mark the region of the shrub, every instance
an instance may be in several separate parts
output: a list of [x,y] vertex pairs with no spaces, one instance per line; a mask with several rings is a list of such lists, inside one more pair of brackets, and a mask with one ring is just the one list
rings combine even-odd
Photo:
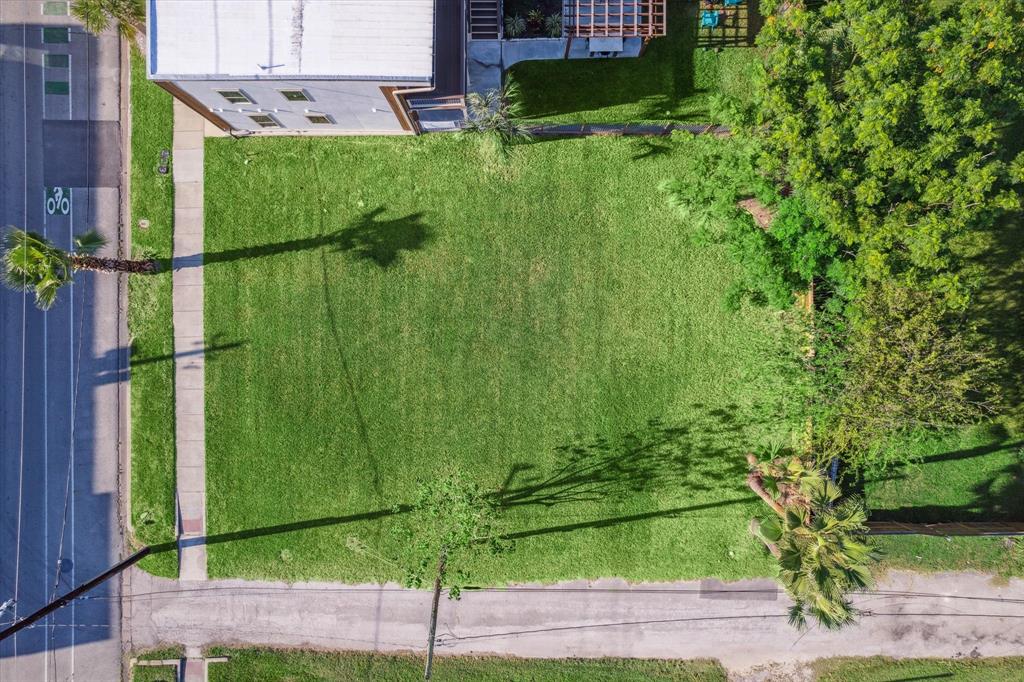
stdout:
[[504,28],[505,38],[517,38],[523,36],[527,30],[527,21],[519,14],[509,17],[505,17]]
[[549,37],[556,38],[562,37],[563,32],[563,23],[562,16],[559,12],[546,17],[544,24],[545,32]]
[[907,453],[893,443],[922,433],[975,422],[994,414],[999,404],[999,388],[996,380],[999,364],[990,345],[960,311],[950,310],[941,294],[889,282],[870,285],[848,311],[849,319],[825,316],[818,322],[822,337],[816,362],[826,407],[820,430],[819,445],[823,457],[839,456],[854,468],[882,469],[908,461]]
[[[830,267],[841,255],[834,237],[810,215],[802,201],[795,198],[780,200],[772,185],[758,171],[756,166],[757,146],[730,141],[729,145],[720,142],[701,143],[712,149],[683,163],[678,179],[664,185],[672,203],[693,227],[694,238],[700,243],[720,243],[727,247],[732,258],[742,269],[740,276],[727,292],[725,304],[732,309],[745,299],[757,304],[785,308],[792,304],[794,292],[804,289],[813,277],[828,275],[846,277],[845,270]],[[777,206],[777,212],[768,230],[757,226],[749,214],[736,205],[739,198],[754,195],[763,203]]]

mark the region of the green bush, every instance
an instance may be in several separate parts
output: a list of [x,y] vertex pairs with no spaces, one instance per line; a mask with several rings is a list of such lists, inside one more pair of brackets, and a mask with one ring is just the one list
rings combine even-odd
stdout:
[[819,451],[827,458],[839,456],[856,469],[880,470],[914,459],[906,449],[891,445],[926,433],[977,422],[997,412],[1000,391],[995,379],[1000,364],[989,344],[963,314],[949,309],[942,295],[893,283],[870,285],[847,311],[847,317],[825,315],[819,322],[819,352],[816,359],[825,411],[819,432]]
[[[813,277],[832,276],[842,279],[832,289],[842,289],[849,275],[845,268],[833,266],[841,254],[836,240],[808,211],[803,201],[797,198],[779,199],[777,191],[757,169],[758,145],[749,141],[741,143],[708,142],[709,154],[685,162],[676,180],[665,184],[670,199],[692,231],[693,238],[700,244],[716,243],[725,245],[734,261],[742,266],[742,273],[726,293],[725,305],[733,310],[744,300],[783,309],[792,305],[794,292],[805,289]],[[778,206],[770,228],[762,229],[737,202],[751,195],[763,204]]]

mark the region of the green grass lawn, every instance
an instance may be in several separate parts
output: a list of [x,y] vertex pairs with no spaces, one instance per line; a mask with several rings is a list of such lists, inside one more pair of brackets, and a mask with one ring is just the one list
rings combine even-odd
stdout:
[[131,682],[178,682],[177,668],[173,666],[139,666],[137,665],[132,668],[132,673]]
[[[166,542],[175,539],[174,465],[175,449],[173,344],[171,297],[171,273],[169,269],[156,275],[129,277],[128,323],[132,341],[131,360],[131,520],[137,540],[144,544]],[[170,175],[158,175],[159,151],[171,149],[173,124],[171,95],[146,80],[145,58],[132,53],[131,110],[132,115],[130,200],[133,250],[137,255],[170,259],[172,250],[173,208],[173,181]],[[177,576],[177,560],[173,551],[147,557],[142,563],[143,568],[158,575]],[[137,222],[142,219],[151,221],[148,230],[139,229]]]
[[[506,682],[641,682],[649,680],[671,680],[679,682],[726,682],[725,670],[715,661],[670,661],[635,659],[561,659],[547,660],[494,657],[441,656],[436,658],[432,678],[439,681]],[[216,649],[208,655],[230,656],[229,662],[209,665],[209,682],[267,682],[272,681],[309,682],[330,680],[396,682],[423,678],[424,656],[243,649]]]
[[753,47],[728,47],[718,51],[698,46],[697,20],[694,3],[676,0],[669,3],[668,35],[653,40],[641,58],[529,61],[514,65],[510,72],[521,85],[526,118],[572,123],[666,121],[713,122],[709,104],[712,96],[719,93],[746,99],[754,90],[753,86],[759,55]]
[[1001,682],[1021,679],[1024,668],[1024,658],[956,659],[914,659],[900,660],[882,657],[866,658],[846,658],[824,659],[813,664],[817,682],[908,682],[912,680],[935,680],[944,679],[959,682]]
[[898,536],[878,536],[874,540],[883,553],[881,568],[886,569],[909,570],[921,572],[973,571],[993,574],[1002,579],[1013,577],[1024,577],[1024,540],[1019,538],[966,537]]
[[921,459],[920,464],[912,465],[869,480],[866,484],[866,495],[874,519],[915,522],[1024,520],[1024,437],[1014,437],[1002,422],[998,421],[907,446]]
[[736,270],[721,248],[695,246],[657,187],[685,159],[731,140],[665,140],[653,156],[646,141],[597,138],[543,142],[519,148],[507,164],[487,162],[475,141],[448,136],[416,138],[207,140],[206,160],[207,465],[210,575],[355,581],[397,578],[397,567],[346,551],[346,537],[356,535],[385,555],[391,550],[390,510],[411,500],[417,481],[454,467],[503,492],[503,519],[518,543],[516,552],[472,566],[474,580],[483,583],[613,576],[644,580],[770,575],[773,565],[747,531],[747,521],[761,506],[744,484],[746,450],[801,429],[801,416],[785,399],[788,363],[778,360],[781,348],[797,348],[778,313],[752,307],[727,313],[721,299]]

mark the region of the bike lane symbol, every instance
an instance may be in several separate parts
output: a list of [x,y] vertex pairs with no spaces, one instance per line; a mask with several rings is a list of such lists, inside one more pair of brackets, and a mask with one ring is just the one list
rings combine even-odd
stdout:
[[59,187],[46,187],[46,194],[45,207],[48,215],[58,215],[65,216],[70,213],[71,205],[71,188]]

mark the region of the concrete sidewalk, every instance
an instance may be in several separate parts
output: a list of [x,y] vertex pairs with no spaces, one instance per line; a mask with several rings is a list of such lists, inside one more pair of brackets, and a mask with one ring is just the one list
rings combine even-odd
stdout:
[[[925,575],[893,572],[875,589],[854,599],[864,614],[858,626],[836,633],[813,629],[801,635],[785,622],[789,601],[772,581],[762,580],[724,584],[710,581],[631,585],[617,579],[464,592],[461,601],[442,600],[438,626],[438,643],[442,654],[501,654],[528,657],[592,657],[717,658],[734,674],[771,663],[789,664],[832,656],[950,657],[1020,655],[1024,650],[1024,580],[1012,580],[1007,586],[992,586],[991,577],[972,573]],[[173,643],[200,648],[214,643],[376,651],[424,650],[431,594],[388,585],[293,584],[231,580],[175,582],[133,570],[124,607],[130,615],[130,643],[135,649]]]
[[205,418],[204,377],[205,373],[203,299],[204,197],[204,119],[176,99],[174,105],[173,166],[175,192],[172,283],[175,365],[176,469],[180,577],[186,580],[202,580],[206,578],[206,548],[202,541],[205,531]]

